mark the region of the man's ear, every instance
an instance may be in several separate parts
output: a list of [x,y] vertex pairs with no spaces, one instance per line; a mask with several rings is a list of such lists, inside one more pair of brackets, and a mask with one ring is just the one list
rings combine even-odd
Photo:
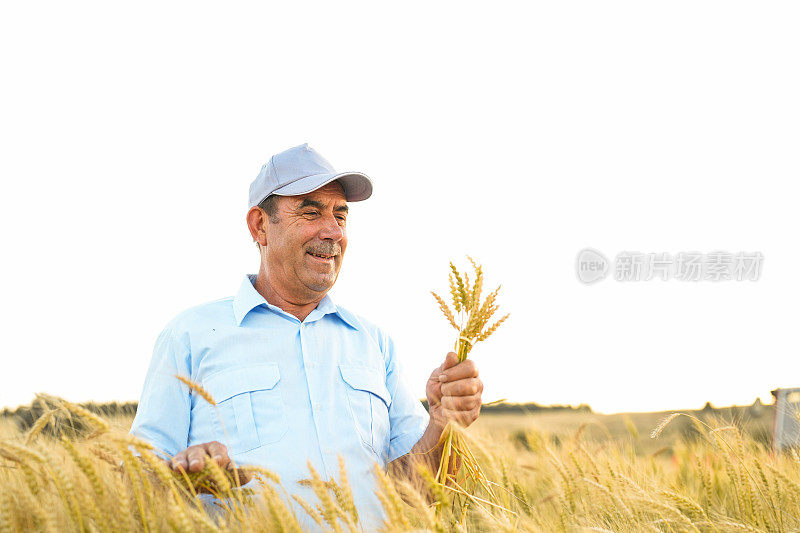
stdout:
[[248,212],[246,218],[247,224],[253,240],[263,247],[267,245],[267,239],[264,227],[268,224],[268,218],[265,212],[258,207],[252,207]]

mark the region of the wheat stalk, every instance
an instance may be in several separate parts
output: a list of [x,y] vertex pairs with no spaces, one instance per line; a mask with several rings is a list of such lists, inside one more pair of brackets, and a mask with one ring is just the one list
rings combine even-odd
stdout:
[[654,439],[658,438],[667,425],[680,415],[682,413],[673,413],[662,419],[660,423],[652,430],[650,437]]
[[[436,292],[432,293],[449,324],[457,330],[457,336],[454,348],[460,362],[464,361],[476,343],[486,340],[509,317],[508,313],[486,329],[487,323],[499,307],[495,304],[500,285],[481,302],[484,278],[483,268],[470,257],[467,257],[474,270],[474,284],[470,287],[468,273],[461,273],[450,261],[449,285],[452,304],[458,315],[458,320],[445,301]],[[442,433],[438,445],[442,449],[438,469],[433,478],[436,484],[468,499],[462,506],[462,516],[470,502],[479,508],[484,501],[489,503],[491,508],[504,509],[492,488],[492,483],[486,475],[467,444],[461,433],[453,423],[448,423]],[[458,470],[458,464],[473,487],[482,489],[488,499],[480,498],[459,484],[453,471]],[[436,510],[439,515],[443,509],[443,500],[439,500]],[[391,503],[391,493],[387,493],[387,504]],[[457,489],[450,488],[450,484],[455,485]]]
[[453,307],[458,315],[456,316],[441,296],[432,290],[431,292],[448,322],[458,333],[454,349],[458,356],[459,361],[465,360],[476,343],[485,340],[496,331],[501,324],[509,317],[508,313],[485,330],[487,324],[498,308],[495,302],[500,286],[490,293],[482,303],[480,299],[484,277],[483,268],[468,256],[469,260],[473,267],[475,278],[474,284],[470,287],[468,274],[459,272],[454,263],[450,262],[449,284]]
[[199,384],[187,377],[176,374],[173,376],[179,380],[192,390],[198,394],[210,404],[210,405],[215,406],[217,405],[211,394],[207,391]]
[[39,417],[31,427],[26,435],[25,440],[26,444],[30,444],[34,440],[35,436],[39,434],[50,421],[53,420],[54,416],[57,411],[56,409],[50,409]]

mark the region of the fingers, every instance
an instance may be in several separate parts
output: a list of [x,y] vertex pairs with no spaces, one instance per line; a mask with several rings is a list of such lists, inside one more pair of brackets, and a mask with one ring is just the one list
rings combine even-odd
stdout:
[[212,459],[216,461],[219,466],[225,469],[229,468],[231,465],[231,461],[227,453],[227,448],[222,444],[216,441],[214,441],[206,444],[208,454]]
[[173,470],[177,470],[181,468],[184,470],[188,470],[188,462],[186,457],[188,449],[180,452],[173,457],[169,464]]
[[426,384],[426,396],[429,402],[429,405],[437,405],[442,396],[440,377],[445,369],[451,367],[454,360],[457,361],[457,355],[453,352],[448,353],[444,362],[433,370]]
[[443,396],[441,403],[443,409],[453,412],[471,411],[477,408],[481,405],[481,400],[479,396]]
[[170,463],[170,467],[174,470],[181,468],[186,471],[193,472],[199,472],[205,467],[205,456],[211,457],[217,464],[223,468],[228,468],[231,462],[227,452],[227,448],[222,444],[216,441],[191,446],[175,455]]
[[450,382],[462,379],[471,378],[478,378],[478,370],[472,360],[468,359],[444,370],[439,376],[438,380],[441,382]]
[[449,352],[446,356],[444,363],[432,373],[426,386],[426,393],[429,403],[429,408],[437,408],[438,412],[435,416],[438,420],[455,421],[467,427],[478,418],[480,410],[483,384],[478,377],[478,371],[474,363],[470,359],[458,363],[458,355],[454,352]]
[[482,393],[483,389],[483,384],[481,380],[477,378],[466,378],[455,381],[448,382],[441,384],[441,392],[442,396],[470,396]]
[[234,468],[232,471],[233,475],[237,477],[240,485],[244,485],[248,483],[248,482],[252,480],[253,476],[252,472],[245,469],[238,468]]
[[441,365],[442,370],[446,370],[458,364],[458,355],[453,351],[447,353],[445,360],[442,366]]
[[205,457],[207,454],[202,445],[198,445],[189,448],[187,451],[187,458],[189,465],[188,471],[192,472],[198,472],[202,470],[205,465]]

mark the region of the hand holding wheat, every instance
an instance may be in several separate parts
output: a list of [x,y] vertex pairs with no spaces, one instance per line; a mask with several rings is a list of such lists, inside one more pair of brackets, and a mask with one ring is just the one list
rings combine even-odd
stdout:
[[[483,286],[483,268],[468,257],[475,271],[474,283],[470,285],[468,273],[461,274],[450,262],[449,284],[453,308],[451,309],[442,297],[431,291],[446,319],[457,332],[454,351],[449,353],[444,363],[432,374],[427,386],[430,414],[433,421],[445,423],[439,442],[441,456],[434,480],[440,486],[446,488],[475,505],[482,507],[473,492],[482,491],[483,495],[482,502],[496,508],[502,508],[492,483],[486,476],[461,433],[453,424],[468,425],[478,417],[483,384],[478,377],[477,369],[467,356],[475,344],[488,338],[510,315],[505,315],[491,325],[487,325],[498,307],[496,300],[500,287],[491,292],[482,303],[481,294]],[[459,465],[463,465],[461,478],[459,483]],[[437,512],[441,510],[441,501],[437,507]]]
[[436,425],[443,428],[450,421],[456,422],[465,427],[473,423],[477,418],[480,412],[483,384],[479,377],[477,368],[472,360],[458,361],[458,355],[454,352],[449,352],[442,365],[433,370],[426,385],[426,394],[429,406],[429,414]]
[[238,482],[241,486],[247,483],[252,479],[252,474],[243,469],[236,467],[229,456],[225,445],[216,441],[190,446],[177,454],[168,462],[168,466],[173,470],[178,471],[182,470],[192,473],[197,473],[206,469],[209,460],[213,461],[228,475],[234,479],[238,476]]
[[[190,446],[176,454],[172,459],[165,462],[171,470],[185,474],[190,474],[194,479],[185,478],[193,484],[199,480],[198,488],[199,492],[210,492],[208,487],[213,488],[214,484],[205,483],[205,477],[201,473],[207,471],[210,463],[217,468],[219,473],[229,477],[233,480],[233,484],[238,487],[247,483],[253,478],[252,474],[245,469],[239,468],[228,454],[227,446],[217,441],[213,441]],[[218,405],[211,394],[198,383],[185,376],[177,375],[174,376],[192,391],[201,397],[216,410]],[[227,433],[220,418],[220,423],[227,440]]]
[[445,317],[453,328],[458,331],[453,352],[448,353],[445,362],[431,374],[426,387],[430,415],[435,422],[442,427],[449,422],[457,422],[463,426],[467,426],[474,422],[480,411],[483,383],[478,377],[478,372],[473,362],[468,359],[468,354],[476,343],[486,339],[508,318],[507,314],[489,326],[489,321],[498,308],[496,298],[500,288],[499,286],[481,302],[481,294],[484,280],[482,267],[468,257],[476,276],[471,286],[468,274],[459,272],[451,261],[450,266],[449,281],[452,309],[440,295],[431,291]]

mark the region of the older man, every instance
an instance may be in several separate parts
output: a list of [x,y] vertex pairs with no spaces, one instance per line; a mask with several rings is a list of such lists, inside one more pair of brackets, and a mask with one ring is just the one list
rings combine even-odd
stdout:
[[[375,463],[408,468],[413,456],[438,462],[437,442],[448,419],[468,425],[479,416],[482,384],[471,361],[457,363],[455,353],[449,352],[427,381],[428,414],[404,379],[392,337],[372,323],[334,303],[328,293],[338,277],[347,245],[348,202],[365,201],[372,193],[372,182],[363,173],[336,173],[328,162],[306,144],[273,156],[250,186],[247,226],[262,255],[258,275],[245,276],[237,295],[191,308],[175,316],[158,337],[131,432],[149,441],[171,459],[171,467],[200,471],[207,455],[226,468],[247,464],[263,466],[279,474],[288,491],[310,497],[296,481],[309,477],[308,462],[326,479],[338,479],[338,455],[343,456],[363,521],[374,525],[381,516],[372,469]],[[187,376],[210,392],[217,403],[218,411],[172,376],[177,374]]]

